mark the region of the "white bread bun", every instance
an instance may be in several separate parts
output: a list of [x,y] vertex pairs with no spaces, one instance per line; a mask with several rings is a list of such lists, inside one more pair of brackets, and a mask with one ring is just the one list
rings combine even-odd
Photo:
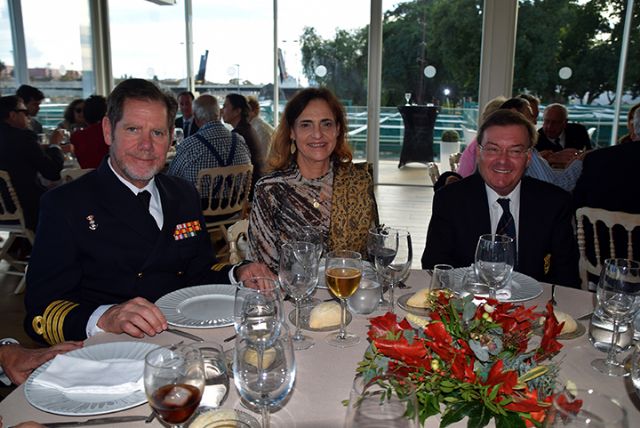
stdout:
[[309,327],[316,329],[335,326],[340,324],[341,316],[341,307],[337,302],[332,301],[328,302],[324,302],[316,306],[311,310],[309,322]]
[[430,293],[430,289],[426,288],[420,290],[408,299],[407,305],[414,307],[421,308],[427,308],[427,299]]
[[571,316],[566,313],[559,311],[554,311],[555,316],[558,322],[560,323],[564,322],[564,325],[560,333],[561,334],[571,333],[577,330],[577,323]]
[[[276,351],[272,348],[268,348],[263,352],[263,356],[262,363],[263,369],[267,369],[274,361],[276,356]],[[257,368],[258,362],[258,354],[255,350],[251,349],[247,349],[244,356],[245,361],[249,364]]]
[[218,409],[218,410],[206,412],[197,417],[189,426],[191,428],[202,428],[206,427],[225,428],[234,428],[238,426],[236,420],[237,420],[235,411],[231,409]]

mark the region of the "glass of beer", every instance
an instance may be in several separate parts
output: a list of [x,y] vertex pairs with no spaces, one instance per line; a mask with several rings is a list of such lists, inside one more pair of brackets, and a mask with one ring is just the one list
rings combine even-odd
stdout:
[[340,329],[337,335],[331,334],[327,336],[326,340],[330,345],[343,348],[353,346],[360,342],[360,337],[346,332],[345,322],[347,310],[347,300],[358,288],[362,275],[362,262],[360,253],[352,251],[333,251],[328,253],[326,257],[325,280],[328,287],[332,294],[340,299],[341,307],[341,316]]
[[160,419],[170,426],[178,428],[185,426],[199,406],[205,385],[205,374],[202,356],[199,349],[184,345],[171,345],[164,347],[160,347],[149,352],[145,357],[144,378],[144,386],[149,403]]

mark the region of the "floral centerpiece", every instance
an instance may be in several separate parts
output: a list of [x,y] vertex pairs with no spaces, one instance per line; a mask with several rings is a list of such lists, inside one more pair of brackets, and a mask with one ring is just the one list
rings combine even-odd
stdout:
[[[553,314],[553,307],[549,302],[544,313],[534,312],[535,308],[489,300],[477,306],[472,301],[473,297],[457,298],[447,291],[439,290],[427,296],[431,320],[414,317],[412,322],[423,324],[416,329],[405,319],[399,322],[394,314],[390,313],[372,319],[368,336],[371,343],[357,370],[367,381],[384,372],[393,372],[411,380],[415,386],[420,423],[441,412],[441,427],[444,427],[468,417],[468,427],[484,427],[493,417],[496,427],[510,427],[541,426],[546,410],[550,405],[556,384],[558,367],[548,361],[563,347],[556,339],[562,328]],[[533,330],[541,326],[541,317],[545,318],[539,343],[529,350]],[[397,389],[397,385],[388,387]]]

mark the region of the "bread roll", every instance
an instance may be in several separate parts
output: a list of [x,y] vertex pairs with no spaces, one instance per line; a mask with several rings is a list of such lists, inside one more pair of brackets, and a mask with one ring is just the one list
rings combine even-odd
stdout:
[[[275,360],[276,352],[274,348],[268,348],[263,352],[263,356],[262,363],[263,369],[267,369]],[[246,362],[251,365],[257,367],[258,361],[258,355],[256,351],[252,349],[247,349],[244,356]]]
[[340,324],[341,316],[341,306],[336,302],[333,301],[329,302],[324,302],[314,307],[310,313],[309,326],[312,328],[316,329],[335,326]]
[[566,313],[559,311],[554,311],[555,316],[558,322],[560,323],[564,322],[564,325],[560,333],[561,334],[571,333],[577,330],[577,323],[571,316]]
[[408,299],[407,305],[414,307],[421,308],[427,308],[428,306],[427,302],[430,291],[430,289],[426,288],[420,290]]
[[228,409],[220,409],[213,411],[205,412],[199,416],[190,424],[190,428],[202,428],[206,427],[225,428],[233,428],[238,427],[236,414],[234,410]]

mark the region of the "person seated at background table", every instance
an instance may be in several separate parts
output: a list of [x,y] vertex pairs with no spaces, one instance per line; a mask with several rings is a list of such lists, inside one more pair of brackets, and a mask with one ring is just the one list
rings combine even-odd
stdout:
[[193,93],[189,91],[184,91],[178,94],[178,103],[182,116],[176,119],[175,120],[175,127],[183,129],[184,137],[187,138],[198,131],[198,126],[194,121],[192,105],[195,97]]
[[83,347],[81,342],[66,342],[48,348],[30,349],[24,347],[13,339],[2,339],[0,342],[0,380],[5,381],[1,378],[5,376],[12,382],[17,385],[21,384],[28,378],[32,371],[59,354]]
[[373,183],[367,164],[352,164],[352,153],[347,141],[347,123],[344,108],[335,95],[325,88],[308,88],[300,91],[287,103],[282,119],[275,134],[268,162],[271,171],[257,183],[249,223],[249,252],[248,259],[264,263],[275,271],[278,267],[280,247],[286,241],[295,239],[297,229],[302,226],[314,226],[319,228],[325,240],[327,251],[346,249],[360,252],[366,260],[368,230],[378,224],[377,207],[373,190]]
[[[198,174],[201,169],[251,164],[251,154],[243,137],[237,133],[229,131],[220,121],[220,110],[218,102],[214,96],[207,94],[203,94],[193,102],[193,115],[195,122],[199,128],[198,132],[185,139],[176,149],[176,155],[169,165],[167,174],[183,178],[195,186]],[[209,193],[209,182],[204,182],[201,191],[201,197],[205,198]]]
[[59,180],[64,161],[64,155],[59,145],[53,144],[44,147],[40,146],[36,133],[29,129],[29,117],[24,103],[18,96],[6,96],[0,98],[0,169],[8,172],[24,214],[25,226],[31,230],[35,230],[37,223],[40,197],[48,189],[39,181],[38,174],[51,181]]
[[29,124],[29,128],[37,134],[43,133],[43,128],[39,121],[35,118],[40,110],[40,105],[45,97],[42,91],[30,85],[23,84],[17,89],[16,94],[25,104],[27,111],[27,115],[30,119]]
[[[575,123],[568,123],[568,109],[562,104],[555,103],[549,105],[544,109],[543,116],[543,126],[538,131],[538,139],[537,148],[544,158],[548,154],[544,151],[559,152],[564,149],[587,150],[592,148],[590,139],[587,131],[583,124]],[[554,161],[547,159],[552,163]]]
[[422,269],[432,269],[435,264],[444,263],[459,267],[470,266],[473,262],[478,237],[483,234],[500,233],[512,236],[516,243],[516,263],[515,270],[541,281],[579,288],[577,244],[574,237],[571,222],[572,213],[570,194],[557,187],[523,175],[531,157],[530,150],[535,143],[537,134],[530,120],[519,113],[502,109],[495,112],[484,121],[478,132],[478,148],[477,161],[479,173],[448,185],[434,194],[432,216],[429,224],[425,249],[422,258]]
[[[595,150],[587,154],[585,158],[582,173],[578,180],[573,196],[575,209],[583,207],[599,208],[611,211],[617,211],[636,214],[640,214],[640,188],[638,184],[640,177],[640,172],[637,168],[640,161],[640,141],[634,141]],[[620,257],[627,257],[627,246],[628,240],[627,233],[622,229],[614,228],[613,234],[615,253]],[[599,231],[601,254],[609,254],[609,241],[607,228],[599,224]],[[632,233],[632,245],[633,253],[637,259],[640,252],[640,231],[637,227]],[[633,121],[635,135],[640,135],[640,109],[635,109]],[[585,227],[586,242],[592,243],[592,228]],[[587,254],[595,259],[593,248],[588,246]]]
[[632,106],[628,112],[627,117],[627,127],[629,132],[618,140],[618,144],[620,144],[640,140],[640,135],[635,132],[634,125],[634,115],[636,111],[640,108],[640,103],[639,103]]
[[243,137],[251,154],[251,162],[254,167],[252,177],[252,189],[251,194],[253,194],[253,190],[259,178],[263,176],[266,170],[266,161],[267,147],[263,145],[255,131],[251,126],[249,122],[249,115],[250,109],[246,99],[242,94],[232,93],[226,96],[222,109],[222,117],[225,122],[233,127],[233,132],[236,132]]
[[102,120],[106,113],[107,107],[106,100],[103,96],[97,95],[92,95],[85,101],[84,108],[84,116],[89,126],[72,134],[70,141],[74,148],[74,152],[81,168],[97,168],[100,164],[104,157],[108,154],[109,148],[105,141],[102,130]]
[[84,106],[85,100],[81,98],[72,101],[65,109],[63,118],[65,119],[57,125],[57,129],[63,129],[68,131],[71,133],[83,128],[87,125],[85,121],[84,114]]
[[256,97],[252,96],[248,96],[247,101],[250,108],[248,120],[255,131],[261,143],[266,149],[266,153],[268,153],[270,146],[272,137],[274,133],[274,128],[260,116],[260,105]]
[[52,344],[68,340],[82,339],[100,332],[125,333],[135,337],[152,336],[167,328],[166,318],[153,302],[163,295],[178,289],[199,284],[227,282],[258,276],[272,275],[266,267],[254,263],[233,267],[216,264],[200,207],[200,199],[194,187],[181,179],[159,173],[164,166],[172,135],[177,102],[152,83],[142,79],[129,79],[120,83],[109,96],[107,115],[102,122],[105,140],[110,147],[109,155],[96,170],[51,191],[42,200],[42,213],[27,276],[25,329],[34,339]]

